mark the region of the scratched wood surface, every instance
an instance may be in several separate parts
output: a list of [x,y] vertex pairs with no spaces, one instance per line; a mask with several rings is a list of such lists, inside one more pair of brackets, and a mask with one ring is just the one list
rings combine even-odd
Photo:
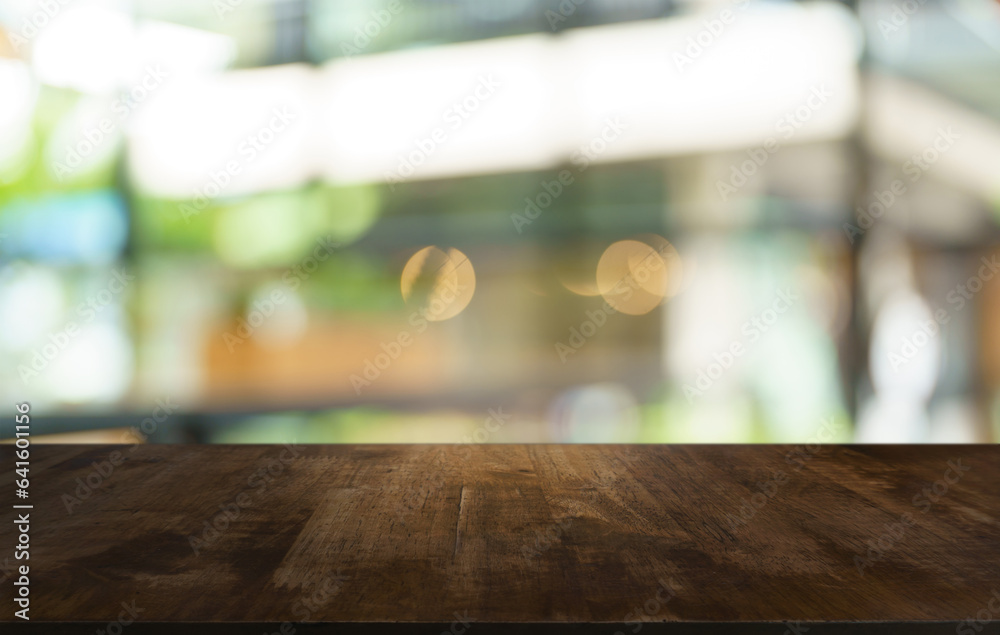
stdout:
[[[997,446],[788,446],[344,445],[330,446],[32,446],[31,487],[31,620],[110,622],[132,607],[140,622],[356,622],[501,623],[891,622],[947,621],[954,625],[985,610],[1000,587],[1000,450]],[[13,447],[0,448],[3,497],[14,504]],[[12,552],[16,536],[8,503],[0,527],[0,558]],[[3,621],[12,621],[11,578],[2,584]],[[1000,611],[987,620],[993,633]]]

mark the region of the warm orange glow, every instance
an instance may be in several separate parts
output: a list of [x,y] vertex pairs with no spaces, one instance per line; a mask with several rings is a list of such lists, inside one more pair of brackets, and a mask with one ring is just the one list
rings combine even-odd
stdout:
[[456,249],[450,249],[446,252],[436,246],[428,246],[415,253],[405,265],[401,277],[401,291],[403,299],[409,304],[416,306],[423,316],[430,321],[444,321],[457,315],[470,303],[475,291],[475,275],[473,266],[466,255]]
[[680,284],[680,259],[672,245],[662,237],[654,235],[643,235],[641,240],[626,240],[615,242],[606,249],[597,266],[597,287],[604,298],[616,310],[629,315],[641,315],[647,313],[677,292]]

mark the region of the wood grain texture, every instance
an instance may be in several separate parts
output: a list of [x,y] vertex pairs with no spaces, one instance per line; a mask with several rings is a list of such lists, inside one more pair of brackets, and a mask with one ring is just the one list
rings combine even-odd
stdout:
[[[786,621],[844,624],[861,633],[868,623],[917,624],[919,632],[997,633],[1000,610],[991,612],[984,628],[962,632],[963,621],[1000,606],[1000,452],[998,446],[791,446],[479,445],[331,446],[32,446],[31,621],[110,622],[119,618],[124,603],[141,609],[130,633],[157,624],[252,623],[260,629],[283,622],[332,622],[360,626],[424,623],[424,631],[465,619],[476,633],[507,624],[579,627],[586,624],[645,626],[675,633],[702,632],[707,624],[744,623],[754,632],[783,633]],[[0,448],[4,506],[0,535],[0,559],[13,551],[13,447]],[[4,621],[13,621],[10,577],[0,590]],[[121,464],[102,477],[113,453],[121,453]]]

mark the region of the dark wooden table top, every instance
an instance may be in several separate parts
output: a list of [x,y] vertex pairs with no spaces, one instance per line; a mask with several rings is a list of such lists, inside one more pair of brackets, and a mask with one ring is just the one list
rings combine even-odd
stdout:
[[30,500],[14,499],[13,447],[0,448],[4,506],[0,532],[0,559],[13,554],[17,535],[10,505],[30,502],[30,624],[13,617],[11,557],[0,594],[4,630],[50,632],[177,632],[248,632],[487,633],[505,631],[624,633],[817,633],[998,633],[1000,624],[1000,446],[974,446],[351,445],[331,446],[139,446],[31,446]]

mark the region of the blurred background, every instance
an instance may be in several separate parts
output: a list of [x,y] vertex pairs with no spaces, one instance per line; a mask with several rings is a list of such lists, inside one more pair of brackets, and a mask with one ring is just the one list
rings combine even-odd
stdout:
[[861,3],[674,0],[368,0],[346,3],[309,0],[4,0],[0,19],[0,402],[31,402],[38,442],[996,442],[1000,437],[1000,52],[1000,4],[995,0],[889,0]]

